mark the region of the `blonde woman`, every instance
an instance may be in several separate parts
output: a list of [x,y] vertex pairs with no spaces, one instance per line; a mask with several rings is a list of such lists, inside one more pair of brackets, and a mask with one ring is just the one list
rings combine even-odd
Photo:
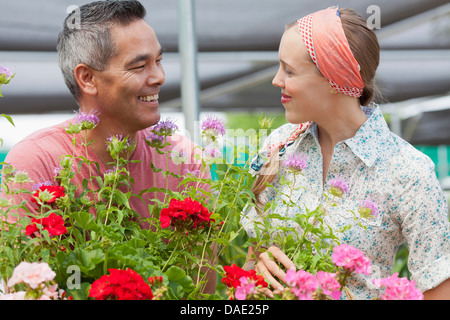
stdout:
[[[261,153],[267,157],[258,157],[251,166],[258,176],[253,190],[257,198],[257,207],[247,210],[241,221],[250,237],[256,235],[252,222],[257,220],[265,204],[273,199],[277,189],[286,193],[287,186],[280,184],[280,174],[292,182],[292,175],[279,169],[280,160],[295,154],[304,154],[309,166],[295,180],[295,185],[306,188],[296,188],[291,197],[300,206],[288,208],[280,201],[274,213],[292,216],[302,213],[303,205],[313,210],[324,201],[323,194],[329,184],[342,178],[347,189],[336,201],[336,206],[328,207],[325,219],[327,224],[334,229],[349,224],[355,224],[347,231],[340,235],[340,241],[358,248],[372,261],[371,275],[357,275],[348,286],[357,299],[369,299],[378,295],[372,280],[392,275],[396,252],[404,242],[409,248],[409,269],[418,288],[424,292],[425,299],[450,299],[450,247],[450,241],[447,203],[435,174],[433,164],[430,159],[390,131],[378,106],[372,102],[375,93],[374,78],[379,62],[380,49],[375,33],[367,27],[366,22],[352,10],[333,7],[309,15],[286,27],[280,43],[279,52],[280,67],[272,83],[281,89],[281,100],[289,123],[275,130],[268,138]],[[286,274],[284,268],[295,268],[293,262],[275,245],[264,251],[250,247],[248,253],[249,261],[253,261],[256,271],[263,274],[274,290],[281,289]],[[360,201],[375,201],[377,213],[368,223],[367,230],[356,225],[350,211],[357,212]],[[275,187],[267,188],[265,182],[269,182]],[[272,227],[276,227],[276,220],[272,220]]]

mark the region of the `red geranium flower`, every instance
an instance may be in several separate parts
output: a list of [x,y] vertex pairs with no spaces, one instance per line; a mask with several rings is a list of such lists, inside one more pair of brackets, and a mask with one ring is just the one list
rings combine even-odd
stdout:
[[223,266],[226,273],[224,279],[223,277],[221,281],[229,287],[236,288],[241,285],[240,279],[243,277],[256,281],[256,286],[261,285],[262,287],[266,287],[269,285],[265,281],[262,275],[257,274],[255,270],[247,271],[234,264],[230,266]]
[[89,296],[97,300],[151,300],[153,296],[150,285],[146,283],[140,275],[131,269],[122,270],[116,269],[109,269],[110,275],[105,275],[92,283],[89,293]]
[[[58,198],[63,197],[65,196],[64,189],[62,186],[48,186],[44,185],[39,188],[38,191],[35,192],[31,198],[31,201],[37,203],[37,199],[39,199],[43,202],[45,202],[49,204],[54,203]],[[46,192],[50,194],[45,197],[40,195]]]
[[243,277],[247,277],[249,275],[248,271],[246,271],[241,268],[235,264],[230,265],[232,266],[224,266],[224,270],[226,271],[225,278],[222,278],[221,282],[225,284],[229,287],[237,288],[240,284],[239,278]]
[[190,197],[182,200],[171,199],[171,201],[168,208],[161,209],[160,217],[161,227],[166,228],[171,225],[182,229],[201,228],[205,226],[209,226],[210,222],[215,220],[209,219],[212,213],[199,202],[194,200],[193,201]]
[[26,235],[31,236],[39,230],[36,224],[41,224],[43,230],[47,230],[50,236],[56,236],[61,235],[67,233],[67,229],[64,225],[64,219],[60,216],[54,213],[52,213],[47,217],[39,219],[33,218],[30,225],[26,226]]

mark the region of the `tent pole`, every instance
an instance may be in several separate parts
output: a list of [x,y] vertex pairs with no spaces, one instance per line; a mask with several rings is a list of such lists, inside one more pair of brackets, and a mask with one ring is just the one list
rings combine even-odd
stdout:
[[179,52],[181,61],[181,95],[182,109],[184,116],[187,133],[192,141],[199,144],[200,140],[198,129],[200,109],[199,88],[197,62],[197,44],[195,28],[194,0],[178,0],[179,44]]

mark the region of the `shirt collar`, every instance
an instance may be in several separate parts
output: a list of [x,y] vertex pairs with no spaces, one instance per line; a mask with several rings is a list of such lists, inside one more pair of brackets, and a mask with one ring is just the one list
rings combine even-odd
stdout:
[[374,104],[374,107],[362,107],[362,109],[368,118],[364,124],[359,128],[354,137],[343,141],[352,151],[357,156],[368,166],[371,167],[380,155],[380,150],[381,146],[385,145],[390,136],[390,131],[382,113],[378,106]]
[[[373,106],[367,107],[361,107],[368,118],[364,124],[363,124],[352,138],[343,141],[352,151],[357,156],[368,166],[372,166],[375,161],[379,156],[379,152],[380,146],[386,143],[390,136],[390,131],[381,111],[377,105],[373,103]],[[317,125],[314,121],[301,137],[299,143],[309,134],[313,136],[318,145]]]

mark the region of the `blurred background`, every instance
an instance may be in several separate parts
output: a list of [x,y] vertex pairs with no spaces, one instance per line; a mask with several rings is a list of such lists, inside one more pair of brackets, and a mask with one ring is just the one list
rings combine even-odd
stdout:
[[[181,129],[191,126],[193,119],[207,113],[213,113],[226,119],[229,128],[255,128],[260,112],[275,117],[277,126],[284,122],[284,110],[280,102],[280,91],[270,83],[278,67],[277,50],[285,25],[312,12],[334,5],[353,9],[374,26],[382,49],[381,60],[376,79],[383,96],[378,102],[392,130],[430,156],[436,165],[436,172],[444,189],[450,190],[449,166],[450,155],[450,5],[447,0],[348,0],[344,1],[284,0],[184,0],[141,0],[147,11],[147,22],[154,28],[165,51],[163,63],[167,79],[159,95],[163,117],[175,118]],[[58,123],[72,116],[77,107],[64,82],[56,60],[56,40],[70,5],[80,6],[91,1],[73,0],[0,0],[0,65],[9,68],[17,74],[10,84],[1,87],[4,97],[0,99],[0,112],[11,116],[15,123],[15,128],[4,118],[0,118],[0,136],[4,141],[0,151],[0,162],[15,143],[37,129]],[[194,63],[197,88],[197,101],[193,107],[184,102],[181,87],[183,76],[180,34],[188,31],[187,40],[191,41],[195,50],[191,58]],[[192,12],[186,9],[186,3],[191,6]]]

